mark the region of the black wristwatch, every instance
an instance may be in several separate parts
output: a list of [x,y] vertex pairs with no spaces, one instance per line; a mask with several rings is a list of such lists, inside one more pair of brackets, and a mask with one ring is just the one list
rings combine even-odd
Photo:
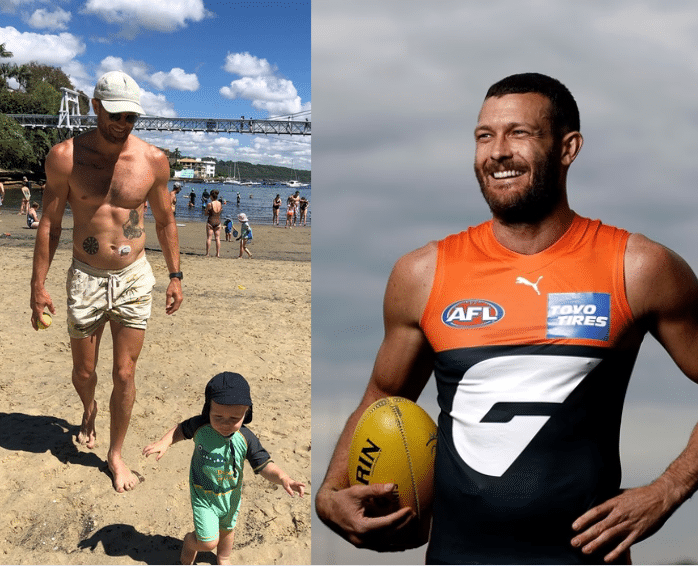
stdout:
[[178,278],[180,281],[183,280],[183,274],[180,270],[180,272],[174,272],[169,274],[169,279]]

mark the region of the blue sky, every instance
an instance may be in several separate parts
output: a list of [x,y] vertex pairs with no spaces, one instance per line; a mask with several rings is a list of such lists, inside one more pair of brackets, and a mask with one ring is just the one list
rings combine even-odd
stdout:
[[[267,2],[194,0],[0,0],[0,40],[14,56],[10,61],[18,64],[34,62],[60,67],[70,77],[76,88],[91,96],[96,81],[102,73],[112,70],[123,70],[135,78],[142,89],[142,104],[148,114],[168,117],[265,118],[295,114],[301,119],[311,119],[310,0]],[[311,169],[310,137],[194,134],[162,134],[139,132],[138,136],[156,145],[197,157],[205,156]]]

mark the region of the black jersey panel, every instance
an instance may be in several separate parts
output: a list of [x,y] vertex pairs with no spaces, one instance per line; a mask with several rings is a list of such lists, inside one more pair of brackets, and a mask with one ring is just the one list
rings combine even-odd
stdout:
[[489,347],[454,350],[437,353],[436,366],[439,406],[439,437],[435,469],[434,520],[427,561],[439,563],[593,563],[602,561],[602,556],[586,556],[571,547],[572,522],[590,508],[618,493],[620,483],[619,436],[623,401],[637,352],[617,352],[604,348],[546,344],[516,347]]

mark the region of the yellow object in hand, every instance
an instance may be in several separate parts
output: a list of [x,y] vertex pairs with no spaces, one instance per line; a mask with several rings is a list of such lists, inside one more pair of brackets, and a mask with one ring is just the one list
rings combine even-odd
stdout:
[[42,330],[46,329],[50,326],[52,322],[52,318],[50,314],[48,313],[43,313],[39,319],[37,321],[37,325],[40,330]]

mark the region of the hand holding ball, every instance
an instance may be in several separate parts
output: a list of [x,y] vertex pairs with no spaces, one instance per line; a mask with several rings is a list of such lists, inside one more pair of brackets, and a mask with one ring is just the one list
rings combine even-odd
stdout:
[[[350,447],[348,465],[349,481],[351,485],[395,483],[394,495],[398,501],[398,508],[408,506],[416,512],[419,532],[409,546],[419,546],[427,541],[431,519],[431,508],[433,497],[433,471],[436,446],[437,426],[428,414],[414,402],[402,397],[387,397],[377,401],[367,408],[357,424]],[[386,508],[380,515],[395,511],[395,508]]]
[[51,324],[52,322],[52,318],[50,314],[48,313],[43,313],[39,318],[37,321],[37,326],[39,330],[44,330],[48,328]]

